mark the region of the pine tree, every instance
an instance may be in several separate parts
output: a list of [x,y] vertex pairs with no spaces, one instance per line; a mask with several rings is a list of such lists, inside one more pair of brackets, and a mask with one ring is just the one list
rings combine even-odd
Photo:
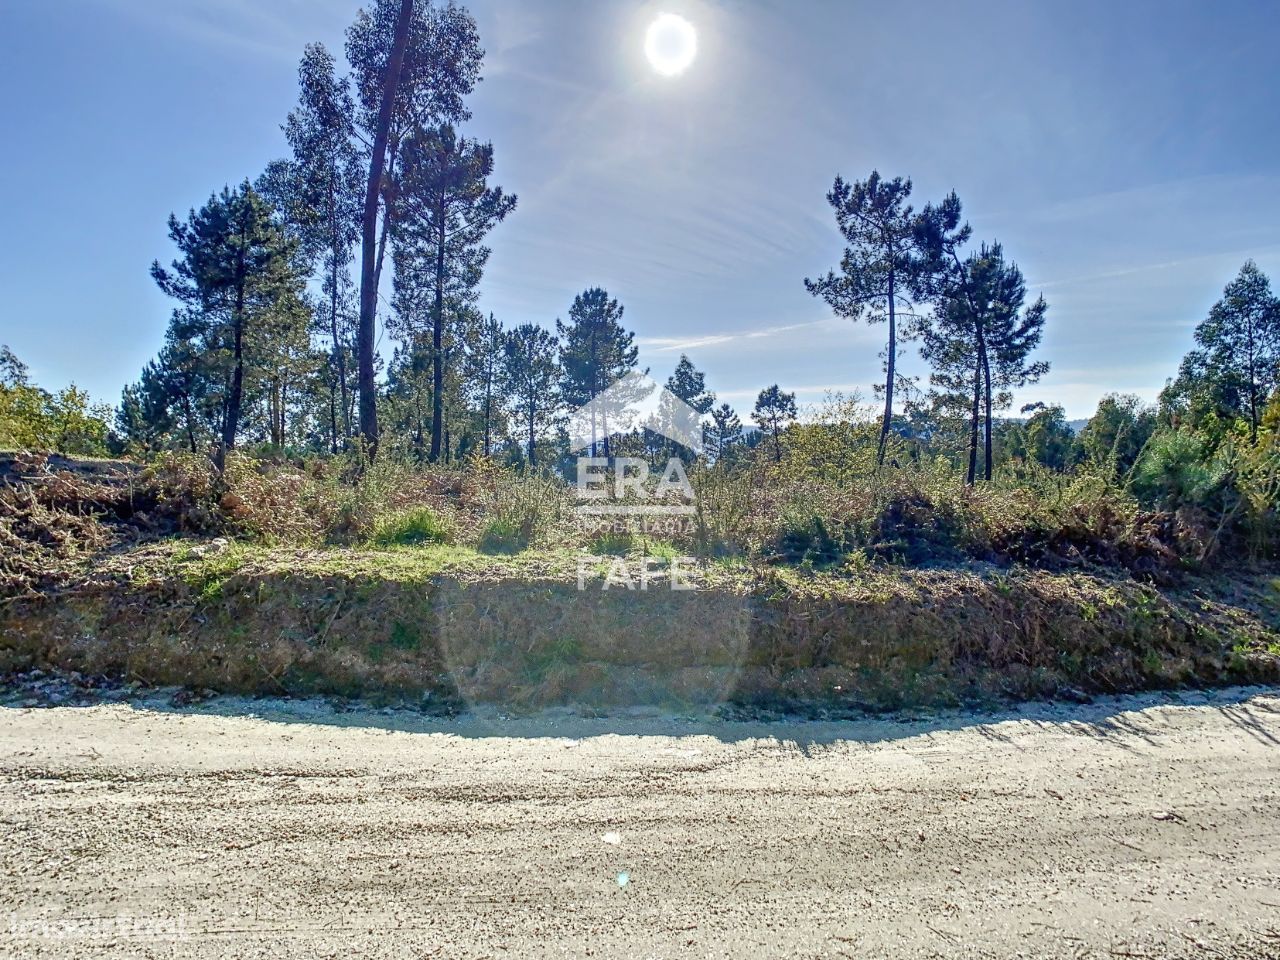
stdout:
[[1042,297],[1024,310],[1026,286],[1021,272],[1014,263],[1005,261],[1001,245],[985,245],[961,262],[956,256],[954,268],[939,285],[939,299],[931,322],[922,326],[922,354],[931,366],[936,401],[942,406],[961,407],[968,402],[970,431],[967,481],[971,484],[976,480],[980,429],[985,434],[984,477],[990,481],[993,473],[993,411],[1012,403],[1011,390],[1037,381],[1049,370],[1046,362],[1030,362],[1030,355],[1042,338],[1047,305]]
[[[557,319],[556,325],[561,344],[560,353],[564,376],[561,399],[570,407],[580,407],[593,401],[616,381],[637,367],[639,350],[634,344],[634,334],[625,330],[620,323],[625,309],[602,288],[591,288],[576,296],[570,309],[568,324]],[[609,428],[606,417],[598,425],[593,417],[591,455],[597,455],[597,438],[602,438],[604,456],[610,456]]]
[[357,121],[371,145],[361,221],[361,268],[357,343],[361,433],[373,454],[378,440],[375,338],[376,305],[388,235],[395,217],[394,185],[401,146],[411,130],[464,121],[471,117],[463,102],[478,80],[483,56],[474,20],[464,8],[451,4],[439,6],[420,0],[375,0],[370,10],[362,10],[347,34],[347,56],[353,71],[358,102]]
[[537,436],[555,423],[562,404],[562,397],[558,388],[564,372],[556,357],[557,340],[550,332],[535,324],[524,324],[512,330],[506,340],[505,357],[506,361],[505,378],[514,417],[527,441],[527,458],[530,466],[537,466],[536,444]]
[[493,146],[458,137],[451,126],[445,125],[432,130],[416,130],[402,148],[403,166],[396,193],[399,213],[393,235],[396,251],[397,312],[407,334],[417,334],[426,324],[431,332],[433,418],[430,457],[433,462],[440,458],[443,443],[445,390],[448,357],[459,355],[445,340],[451,313],[455,321],[475,300],[477,286],[490,252],[482,243],[486,234],[515,208],[517,198],[487,184],[493,169]]
[[876,460],[882,465],[892,424],[895,387],[898,381],[896,365],[900,341],[914,334],[910,326],[899,328],[899,310],[913,311],[913,300],[923,292],[927,262],[919,250],[917,220],[908,201],[913,188],[910,179],[883,180],[876,170],[864,181],[847,182],[838,176],[826,198],[834,210],[838,227],[847,244],[839,269],[817,280],[805,279],[805,286],[812,295],[822,297],[837,315],[857,321],[865,316],[869,323],[888,322],[888,337],[885,354],[884,409]]
[[[673,374],[669,377],[659,401],[658,418],[668,429],[668,435],[675,430],[688,430],[690,417],[687,410],[680,408],[676,401],[684,403],[701,417],[706,415],[715,403],[715,396],[705,387],[705,374],[697,370],[687,356],[682,354]],[[674,453],[674,444],[659,437],[660,442],[653,446],[653,453]],[[705,430],[699,425],[697,429],[705,438]]]
[[794,393],[782,392],[776,384],[761,391],[755,403],[752,418],[764,433],[771,437],[774,449],[775,462],[781,462],[781,449],[780,438],[783,428],[796,419],[797,411]]
[[465,363],[465,378],[470,387],[470,398],[478,410],[482,426],[484,456],[491,457],[495,438],[500,439],[506,434],[506,398],[503,391],[504,349],[507,336],[502,324],[491,313],[479,326],[474,343],[467,352]]
[[256,400],[258,435],[276,449],[282,449],[292,443],[307,443],[310,438],[323,436],[325,431],[319,394],[323,392],[329,355],[313,347],[309,329],[316,312],[303,299],[291,298],[282,302],[253,332],[254,340],[250,352],[254,364],[249,384],[255,389],[250,395]]
[[169,334],[173,354],[182,356],[182,366],[197,381],[192,390],[205,399],[216,396],[219,405],[217,463],[221,465],[227,452],[234,447],[243,423],[248,373],[252,378],[265,357],[270,339],[263,332],[281,323],[295,323],[306,314],[301,305],[302,281],[295,269],[298,242],[286,236],[276,223],[270,205],[246,182],[234,191],[226,188],[183,222],[171,215],[170,236],[182,255],[168,270],[154,262],[151,273],[163,292],[186,305],[174,314]]
[[697,370],[687,356],[682,354],[675,370],[666,383],[666,389],[700,414],[706,415],[714,405],[716,396],[705,388],[705,374]]
[[1224,420],[1242,419],[1248,421],[1251,444],[1256,445],[1261,418],[1269,396],[1280,386],[1280,300],[1271,291],[1269,280],[1251,260],[1246,262],[1235,279],[1225,287],[1222,297],[1211,309],[1208,317],[1195,328],[1196,348],[1184,359],[1178,377],[1163,397],[1166,404],[1174,407],[1180,402],[1189,407],[1194,422],[1210,412]]
[[708,454],[710,458],[717,461],[725,459],[735,445],[741,442],[743,434],[742,424],[737,414],[728,403],[724,403],[711,411],[712,424],[706,431]]
[[431,360],[427,351],[412,343],[396,347],[388,365],[384,412],[392,432],[405,439],[415,459],[425,461],[430,431],[431,391]]

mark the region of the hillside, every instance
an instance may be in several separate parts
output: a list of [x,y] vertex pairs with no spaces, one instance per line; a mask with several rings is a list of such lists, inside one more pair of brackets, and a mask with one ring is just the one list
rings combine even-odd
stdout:
[[[374,522],[372,538],[344,545],[297,536],[292,546],[236,527],[253,508],[247,487],[202,499],[199,479],[100,463],[66,471],[28,462],[26,478],[3,495],[5,531],[24,550],[5,557],[8,593],[0,610],[0,668],[15,672],[39,666],[98,677],[233,693],[330,695],[412,703],[434,711],[457,711],[479,703],[524,711],[558,704],[605,711],[644,703],[697,711],[792,711],[836,714],[900,707],[1053,696],[1076,698],[1141,689],[1280,680],[1280,579],[1259,566],[1194,570],[1153,566],[1161,552],[1115,552],[1112,565],[1053,550],[1023,550],[1026,559],[965,557],[935,540],[932,561],[910,561],[911,547],[874,561],[814,563],[801,557],[694,556],[680,574],[692,590],[663,589],[679,557],[671,545],[646,537],[595,540],[595,549],[570,545],[486,546],[483,521],[469,537],[456,530],[446,543],[413,536],[429,503],[439,528],[460,526],[474,475],[426,475],[414,527]],[[304,522],[275,502],[260,505],[281,531]],[[619,569],[648,570],[652,589],[620,583]],[[290,469],[268,467],[278,486]]]

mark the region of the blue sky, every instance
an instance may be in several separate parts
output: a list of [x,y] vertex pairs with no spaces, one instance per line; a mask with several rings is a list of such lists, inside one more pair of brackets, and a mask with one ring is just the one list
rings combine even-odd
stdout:
[[[601,284],[621,300],[654,377],[665,379],[683,349],[708,375],[709,386],[745,413],[759,388],[775,381],[813,403],[828,389],[868,389],[878,375],[884,329],[831,318],[801,283],[838,262],[841,244],[824,197],[834,176],[910,175],[920,204],[955,188],[979,239],[999,239],[1051,306],[1043,351],[1054,371],[1017,399],[1063,403],[1071,417],[1088,416],[1101,395],[1117,389],[1153,398],[1190,344],[1192,328],[1249,256],[1280,285],[1279,5],[1272,2],[966,3],[661,0],[641,2],[471,2],[488,56],[467,132],[495,142],[498,183],[520,195],[520,209],[494,232],[481,306],[508,323],[555,323],[580,289]],[[171,260],[165,218],[202,202],[213,189],[256,175],[286,148],[279,126],[296,99],[296,64],[305,43],[320,39],[336,51],[358,4],[352,0],[12,0],[0,9],[0,70],[5,148],[0,153],[0,334],[46,387],[73,381],[111,403],[158,348],[171,308],[147,275],[152,259]],[[646,24],[664,10],[681,14],[699,31],[699,59],[679,78],[656,77],[640,51]]]

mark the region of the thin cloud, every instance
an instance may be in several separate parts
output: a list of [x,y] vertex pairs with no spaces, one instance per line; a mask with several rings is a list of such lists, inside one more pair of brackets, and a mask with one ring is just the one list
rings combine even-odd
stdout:
[[1230,251],[1207,254],[1156,263],[1140,265],[1066,279],[1047,281],[1029,284],[1030,288],[1039,290],[1135,275],[1180,267],[1192,264],[1230,258],[1235,259],[1242,257],[1260,256],[1280,249],[1280,245],[1270,245],[1265,247]]
[[834,318],[823,318],[818,320],[795,323],[751,330],[743,330],[693,337],[676,338],[650,337],[638,338],[637,343],[654,353],[682,351],[744,340],[768,338],[784,333],[831,323]]
[[[229,47],[246,53],[278,60],[295,61],[301,56],[303,45],[310,39],[315,27],[328,20],[324,4],[301,0],[288,0],[266,5],[248,0],[224,0],[220,4],[200,6],[175,2],[166,4],[143,4],[121,0],[99,0],[101,5],[150,27],[158,27],[185,39],[213,46]],[[335,11],[342,8],[333,0],[327,6]]]
[[[794,385],[780,384],[784,391],[794,393],[801,397],[822,397],[829,394],[841,394],[864,393],[871,391],[870,385],[861,383],[837,383],[835,384]],[[747,399],[754,400],[760,393],[760,388],[716,391],[717,399]]]

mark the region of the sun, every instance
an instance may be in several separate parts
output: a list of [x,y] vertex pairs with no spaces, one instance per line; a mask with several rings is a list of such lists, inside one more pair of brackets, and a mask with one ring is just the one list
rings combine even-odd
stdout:
[[697,54],[697,33],[693,25],[683,17],[673,14],[665,13],[660,15],[651,23],[646,32],[644,47],[645,54],[654,71],[663,76],[675,76],[683,72],[692,64]]

